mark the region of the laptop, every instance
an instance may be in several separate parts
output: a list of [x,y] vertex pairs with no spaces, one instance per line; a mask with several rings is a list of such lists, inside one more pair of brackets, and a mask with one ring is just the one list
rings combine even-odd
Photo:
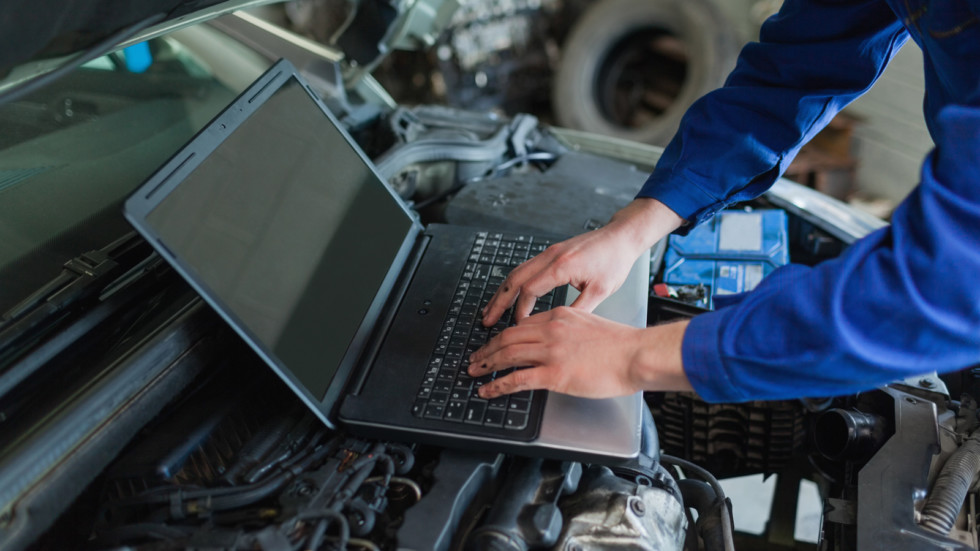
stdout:
[[[468,341],[473,335],[486,340],[504,327],[484,329],[475,315],[481,305],[478,291],[490,294],[511,268],[556,239],[446,224],[423,227],[291,64],[283,59],[273,66],[140,187],[125,203],[124,215],[168,263],[172,265],[326,425],[364,436],[573,460],[612,463],[628,461],[639,455],[642,395],[595,401],[538,390],[495,402],[480,400],[475,389],[487,380],[469,378],[464,365],[469,352],[480,345]],[[648,264],[641,258],[620,291],[601,305],[597,313],[636,326],[645,325]],[[558,289],[535,306],[542,309],[571,302],[575,289]]]

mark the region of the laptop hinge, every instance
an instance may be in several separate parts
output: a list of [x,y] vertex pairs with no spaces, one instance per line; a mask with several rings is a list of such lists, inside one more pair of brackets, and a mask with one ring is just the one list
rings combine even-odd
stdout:
[[375,325],[375,329],[369,337],[361,355],[356,363],[360,367],[349,385],[349,394],[358,395],[362,388],[371,370],[369,366],[372,366],[384,340],[387,329],[391,324],[406,293],[428,245],[432,237],[423,233],[416,242],[392,290],[389,300],[387,300]]

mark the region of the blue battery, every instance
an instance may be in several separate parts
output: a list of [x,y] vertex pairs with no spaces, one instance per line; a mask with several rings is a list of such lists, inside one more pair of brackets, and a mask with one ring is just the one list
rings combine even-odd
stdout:
[[704,287],[703,297],[696,301],[698,306],[714,309],[714,296],[751,291],[762,279],[789,261],[787,216],[783,210],[755,210],[751,211],[723,211],[685,236],[671,235],[665,260],[664,282],[670,287],[683,287],[686,295],[691,296],[691,287]]

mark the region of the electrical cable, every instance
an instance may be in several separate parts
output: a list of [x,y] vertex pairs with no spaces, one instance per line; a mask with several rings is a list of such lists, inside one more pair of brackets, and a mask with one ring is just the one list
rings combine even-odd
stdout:
[[[322,509],[314,511],[305,511],[297,515],[296,519],[303,521],[318,519],[325,521],[334,521],[339,527],[339,541],[341,549],[345,549],[350,539],[350,528],[347,518],[337,511],[333,509]],[[308,549],[314,550],[318,547],[323,538],[326,526],[324,532],[314,531],[309,539]],[[315,540],[312,536],[316,536]]]
[[663,454],[661,457],[661,463],[675,465],[686,471],[691,471],[699,476],[698,477],[710,485],[720,499],[725,500],[726,496],[723,489],[718,481],[710,472],[694,463],[674,456]]
[[722,504],[728,514],[720,514],[721,527],[717,535],[721,538],[724,551],[735,551],[734,538],[734,527],[731,512],[731,503],[726,496],[722,487],[716,478],[708,471],[692,462],[677,457],[663,454],[660,458],[661,463],[679,467],[686,474],[693,473],[710,487],[716,497],[716,503]]
[[133,36],[140,31],[163,20],[167,15],[163,13],[158,13],[131,24],[101,40],[87,49],[80,52],[73,58],[49,72],[39,75],[0,94],[0,105],[14,101],[41,88],[61,78],[82,65],[114,50],[120,42]]

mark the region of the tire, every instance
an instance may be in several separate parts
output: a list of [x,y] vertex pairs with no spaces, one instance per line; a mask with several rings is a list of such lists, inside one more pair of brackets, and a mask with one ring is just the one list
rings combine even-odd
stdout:
[[574,26],[563,48],[552,91],[552,101],[557,121],[563,126],[656,145],[665,145],[674,134],[685,111],[700,96],[720,86],[734,65],[739,44],[735,33],[722,19],[717,8],[708,0],[601,0],[588,8]]

